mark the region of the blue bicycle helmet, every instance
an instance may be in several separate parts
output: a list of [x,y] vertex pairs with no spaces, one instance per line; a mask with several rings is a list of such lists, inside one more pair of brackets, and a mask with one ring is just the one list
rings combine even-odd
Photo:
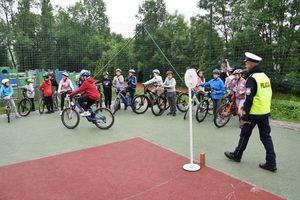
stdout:
[[82,73],[82,76],[86,76],[87,77],[91,76],[91,73],[87,71],[86,71]]
[[160,71],[157,69],[155,69],[151,72],[154,73],[160,74]]
[[212,73],[213,74],[220,74],[220,70],[218,69],[214,69]]

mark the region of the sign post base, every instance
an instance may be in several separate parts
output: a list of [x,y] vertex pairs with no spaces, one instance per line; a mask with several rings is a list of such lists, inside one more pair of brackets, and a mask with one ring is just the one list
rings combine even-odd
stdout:
[[187,171],[194,172],[200,170],[200,166],[197,164],[191,163],[187,163],[189,164],[185,164],[183,167],[183,169]]

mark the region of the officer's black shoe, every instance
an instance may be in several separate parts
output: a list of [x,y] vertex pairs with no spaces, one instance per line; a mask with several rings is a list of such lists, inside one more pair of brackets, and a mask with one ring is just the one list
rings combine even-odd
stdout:
[[272,172],[276,172],[277,171],[277,167],[275,166],[270,165],[266,163],[263,163],[259,164],[259,167],[265,170],[271,171]]
[[176,113],[171,114],[174,116],[176,116]]
[[224,154],[227,158],[236,162],[240,162],[241,159],[236,157],[234,154],[234,153],[227,151],[225,152],[224,153]]
[[168,115],[166,116],[173,115],[173,114],[174,113],[170,112],[166,114]]

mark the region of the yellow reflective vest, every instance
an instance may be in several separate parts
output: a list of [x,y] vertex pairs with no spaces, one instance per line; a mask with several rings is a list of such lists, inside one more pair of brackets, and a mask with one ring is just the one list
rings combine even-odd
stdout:
[[270,113],[271,105],[272,91],[270,79],[268,77],[265,73],[261,72],[262,73],[255,73],[250,76],[255,79],[257,84],[257,91],[255,97],[254,95],[252,106],[250,110],[250,114],[253,115],[261,115],[268,114]]

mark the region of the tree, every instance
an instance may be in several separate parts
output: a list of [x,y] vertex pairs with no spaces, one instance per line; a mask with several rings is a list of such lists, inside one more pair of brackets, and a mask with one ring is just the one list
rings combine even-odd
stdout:
[[13,66],[16,67],[16,64],[12,48],[14,37],[14,35],[12,29],[12,23],[14,14],[13,7],[15,0],[0,0],[0,4],[1,24],[2,35],[4,39],[4,44],[9,52],[9,53]]
[[53,16],[52,11],[53,9],[50,0],[41,0],[41,29],[39,33],[39,39],[40,39],[39,43],[41,48],[40,49],[40,53],[39,57],[41,60],[41,67],[50,69],[49,68],[53,69],[55,68],[54,57],[53,53],[54,49],[52,31]]
[[19,71],[23,71],[26,69],[39,68],[39,60],[37,55],[39,51],[38,46],[38,40],[37,35],[39,27],[39,21],[38,16],[30,12],[31,4],[35,2],[32,0],[21,0],[18,5],[18,11],[14,18],[14,30],[16,34],[14,48],[16,55],[17,60],[19,64]]

